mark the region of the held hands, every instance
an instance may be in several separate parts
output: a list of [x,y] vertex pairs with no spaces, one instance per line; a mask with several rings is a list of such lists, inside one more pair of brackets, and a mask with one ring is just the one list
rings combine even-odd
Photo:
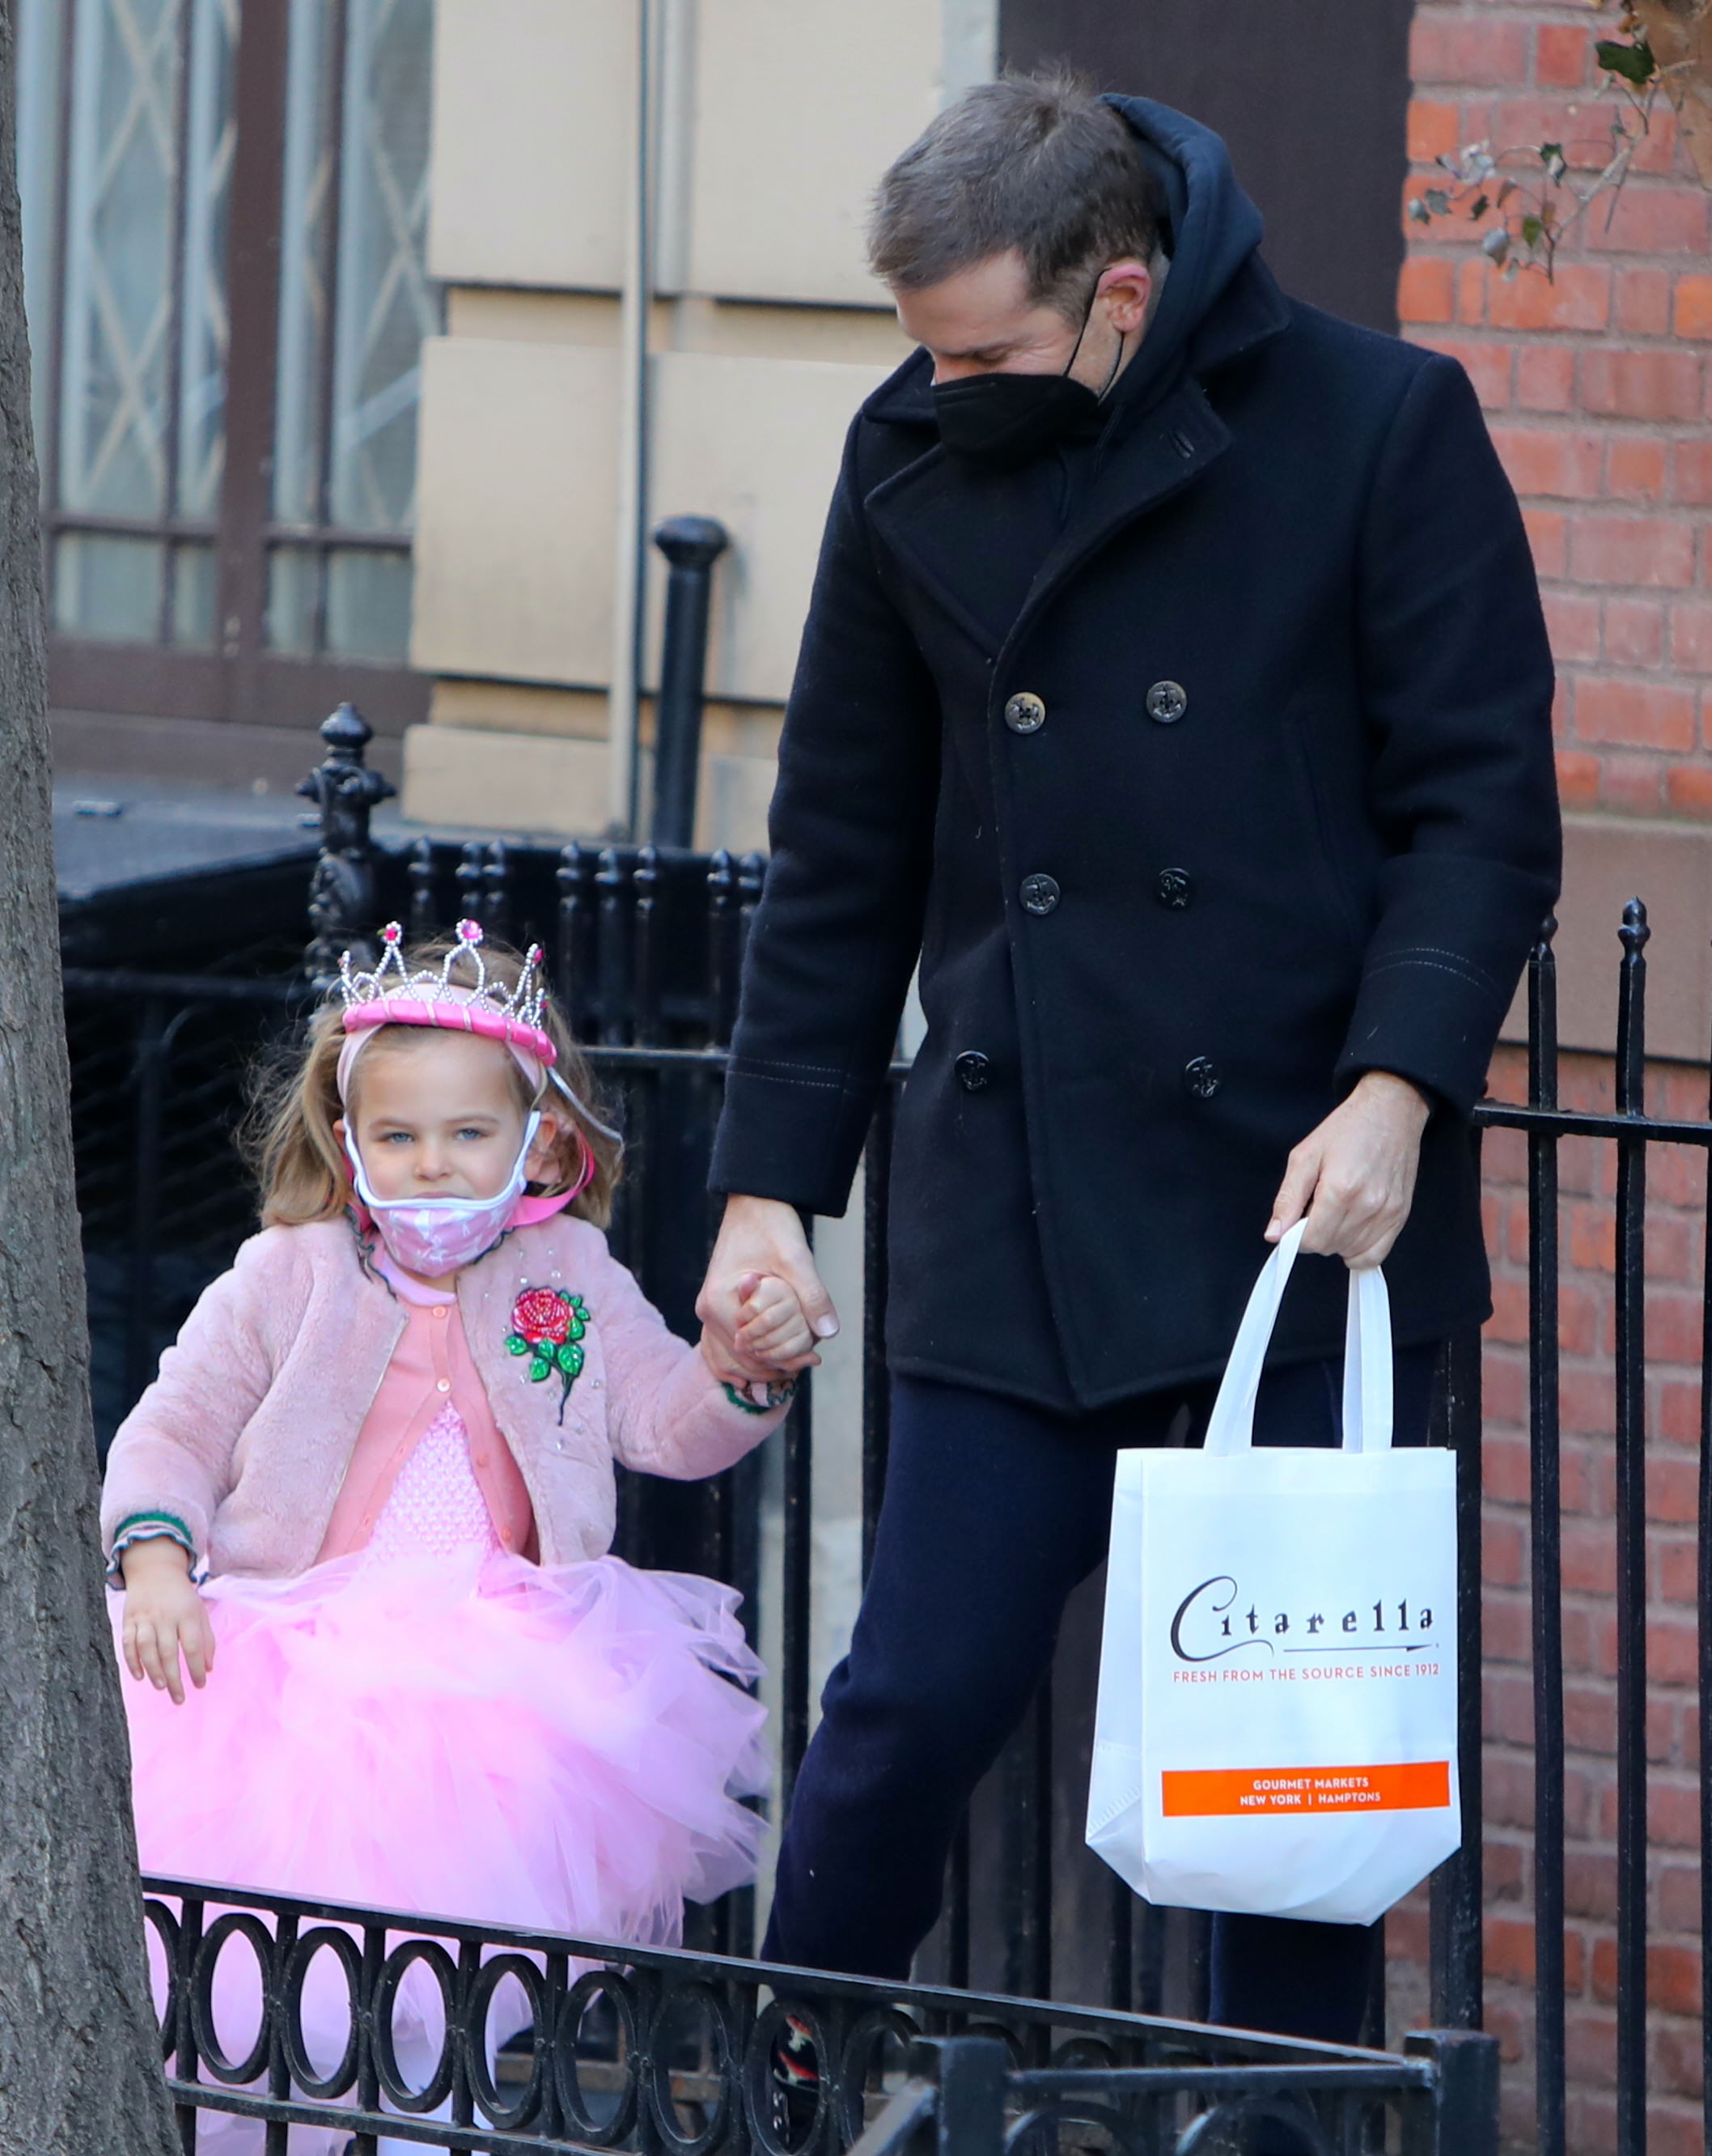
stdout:
[[1430,1113],[1429,1102],[1410,1081],[1386,1072],[1369,1072],[1358,1081],[1347,1099],[1292,1150],[1265,1234],[1273,1244],[1306,1214],[1304,1251],[1342,1256],[1352,1269],[1376,1266],[1386,1259],[1409,1214],[1417,1176],[1421,1137]]
[[718,1377],[738,1386],[791,1376],[820,1362],[814,1344],[837,1334],[838,1318],[817,1271],[795,1209],[780,1201],[730,1195],[695,1312],[705,1327],[701,1351]]
[[207,1608],[190,1579],[190,1559],[183,1547],[168,1537],[157,1537],[136,1543],[124,1551],[120,1562],[126,1585],[121,1634],[125,1661],[134,1679],[146,1678],[158,1690],[166,1690],[177,1705],[183,1705],[185,1695],[180,1655],[194,1685],[202,1689],[215,1660],[215,1639]]

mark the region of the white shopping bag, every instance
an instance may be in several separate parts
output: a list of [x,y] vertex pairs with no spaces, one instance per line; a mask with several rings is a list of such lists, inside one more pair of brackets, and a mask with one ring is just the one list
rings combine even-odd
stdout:
[[1253,1415],[1263,1356],[1303,1229],[1297,1226],[1267,1260],[1244,1316],[1202,1450],[1123,1451],[1116,1479],[1086,1840],[1135,1890],[1152,1903],[1358,1923],[1374,1921],[1458,1847],[1455,1460],[1445,1448],[1392,1449],[1392,1373],[1388,1298],[1376,1269],[1351,1273],[1342,1450],[1252,1448]]

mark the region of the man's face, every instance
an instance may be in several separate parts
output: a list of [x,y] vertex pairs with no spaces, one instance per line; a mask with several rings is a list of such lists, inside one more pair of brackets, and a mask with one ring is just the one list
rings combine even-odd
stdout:
[[1057,374],[1070,367],[1071,376],[1098,391],[1110,377],[1120,336],[1131,340],[1143,321],[1151,280],[1140,262],[1120,262],[1101,271],[1086,332],[1078,350],[1079,326],[1053,305],[1030,300],[1026,266],[1019,251],[1012,249],[961,271],[930,287],[894,290],[898,318],[906,335],[932,356],[935,385],[985,373]]

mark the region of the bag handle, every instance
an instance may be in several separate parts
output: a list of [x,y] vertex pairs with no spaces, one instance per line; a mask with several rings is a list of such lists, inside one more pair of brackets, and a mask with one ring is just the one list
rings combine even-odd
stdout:
[[[1343,1450],[1375,1452],[1391,1449],[1393,1413],[1393,1364],[1388,1295],[1381,1269],[1371,1266],[1350,1271],[1343,1391]],[[1245,1309],[1207,1425],[1203,1449],[1207,1454],[1227,1455],[1251,1450],[1255,1404],[1267,1351],[1284,1295],[1306,1227],[1304,1220],[1288,1230],[1264,1263]]]

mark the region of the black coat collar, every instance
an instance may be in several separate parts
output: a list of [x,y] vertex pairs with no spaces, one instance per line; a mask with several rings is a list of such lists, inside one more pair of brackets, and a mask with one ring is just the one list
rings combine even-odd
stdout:
[[1130,522],[1192,484],[1230,446],[1231,434],[1208,400],[1203,382],[1274,339],[1289,326],[1289,305],[1263,265],[1251,260],[1196,329],[1171,385],[1146,384],[1128,408],[1116,411],[1095,479],[1081,494],[1064,528],[1052,539],[1019,611],[996,613],[981,534],[996,519],[1027,513],[1027,478],[983,473],[947,454],[937,441],[928,354],[919,351],[869,398],[864,415],[883,427],[920,434],[920,452],[868,494],[865,506],[872,530],[911,580],[929,591],[988,656],[997,656],[1079,565]]

